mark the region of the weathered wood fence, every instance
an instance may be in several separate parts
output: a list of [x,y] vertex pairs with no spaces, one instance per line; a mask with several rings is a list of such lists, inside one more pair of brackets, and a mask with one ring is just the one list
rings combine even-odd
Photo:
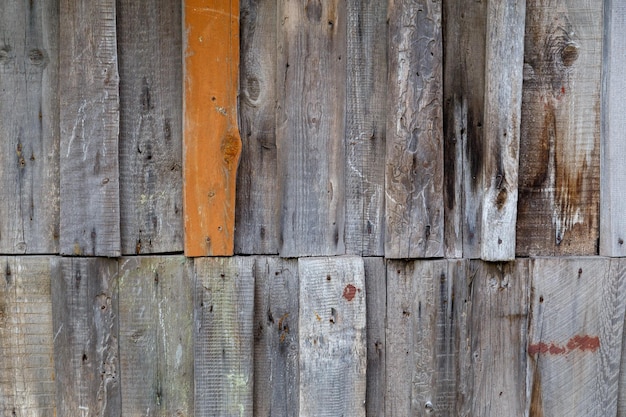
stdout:
[[[491,416],[626,416],[626,346],[623,342],[626,303],[626,203],[625,130],[626,3],[616,0],[240,0],[9,0],[0,2],[0,412],[7,416]],[[239,59],[239,94],[233,89]]]

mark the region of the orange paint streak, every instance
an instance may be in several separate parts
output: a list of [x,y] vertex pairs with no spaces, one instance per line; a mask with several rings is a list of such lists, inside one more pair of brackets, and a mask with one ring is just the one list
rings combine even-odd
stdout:
[[237,99],[239,63],[239,0],[185,0],[185,12],[184,103],[184,190],[185,256],[232,256],[234,249],[235,191],[236,176],[242,145],[237,122]]
[[569,353],[578,350],[585,352],[587,351],[592,352],[596,352],[600,346],[600,340],[598,336],[580,335],[576,335],[569,339],[566,345],[561,346],[554,343],[546,344],[548,343],[540,342],[533,344],[529,344],[527,351],[529,355],[542,354],[560,355]]

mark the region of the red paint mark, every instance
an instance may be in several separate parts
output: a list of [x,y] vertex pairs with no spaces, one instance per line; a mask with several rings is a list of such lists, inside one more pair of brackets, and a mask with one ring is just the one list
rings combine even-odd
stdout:
[[597,351],[600,346],[600,341],[598,336],[580,335],[576,335],[569,340],[566,345],[559,345],[552,342],[549,344],[542,342],[534,344],[529,344],[527,351],[529,355],[542,354],[562,355],[576,350],[593,352]]
[[344,289],[343,293],[343,297],[348,301],[352,301],[356,294],[357,290],[357,289],[354,285],[350,284],[348,284]]
[[564,86],[562,86],[561,89],[561,94],[565,94],[566,91]]
[[576,335],[569,340],[567,347],[570,350],[579,349],[583,351],[588,351],[595,352],[599,348],[600,344],[599,337],[591,337],[587,335]]

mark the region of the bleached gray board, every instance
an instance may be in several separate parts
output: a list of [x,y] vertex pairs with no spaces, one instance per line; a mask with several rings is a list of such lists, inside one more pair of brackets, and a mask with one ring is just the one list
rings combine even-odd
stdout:
[[386,336],[385,331],[387,320],[387,280],[386,263],[384,258],[378,257],[363,257],[365,275],[366,301],[367,358],[366,383],[366,415],[372,417],[385,417],[386,375]]

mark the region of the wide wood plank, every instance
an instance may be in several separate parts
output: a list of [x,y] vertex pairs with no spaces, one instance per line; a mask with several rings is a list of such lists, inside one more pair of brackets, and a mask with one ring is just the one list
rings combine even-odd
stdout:
[[387,279],[386,264],[384,258],[376,257],[367,257],[362,259],[364,263],[366,298],[367,363],[366,378],[366,415],[372,417],[385,417],[386,375],[386,339],[387,295]]
[[298,263],[298,271],[300,279],[299,330],[300,378],[300,407],[299,416],[308,417],[352,416],[357,417],[365,417],[367,352],[366,337],[366,295],[363,260],[359,257],[334,257],[330,258],[299,258]]
[[281,208],[281,235],[280,256],[287,257],[345,254],[344,237],[344,164],[346,41],[346,3],[338,0],[304,2],[280,0],[278,7],[279,30],[277,42],[277,118],[278,174],[276,180],[280,188]]
[[193,273],[191,261],[179,256],[162,257],[128,257],[119,259],[119,328],[120,366],[122,390],[122,416],[193,416]]
[[51,258],[52,282],[52,312],[54,339],[54,362],[57,399],[57,415],[74,417],[91,416],[121,416],[121,393],[118,338],[118,312],[117,261],[112,259],[66,258]]
[[59,110],[56,92],[58,80],[58,0],[25,2],[17,0],[2,1],[0,9],[0,113],[2,117],[0,134],[0,254],[55,253],[59,249]]
[[599,222],[600,154],[600,90],[602,67],[602,2],[592,2],[585,0],[527,0],[527,17],[524,59],[524,82],[520,155],[519,187],[520,193],[517,228],[517,255],[593,255],[598,253]]
[[120,183],[121,227],[122,254],[173,252],[183,252],[182,153],[182,42],[181,1],[159,0],[141,1],[117,0],[118,55],[120,76],[120,152],[119,156],[120,174],[123,179]]
[[50,266],[49,257],[0,257],[0,414],[7,416],[31,416],[52,417],[56,416],[55,375],[53,363],[53,337]]
[[60,65],[64,75],[59,78],[60,128],[60,254],[67,255],[120,256],[120,232],[118,148],[119,122],[119,107],[116,30],[116,9],[114,0],[60,0]]
[[194,369],[195,391],[195,416],[253,417],[253,390],[254,286],[254,257],[232,257],[230,258],[199,258],[195,260],[194,327]]
[[389,4],[388,67],[388,86],[386,135],[385,200],[385,257],[390,258],[439,257],[443,255],[444,228],[443,223],[443,147],[441,3],[424,0],[391,0]]

